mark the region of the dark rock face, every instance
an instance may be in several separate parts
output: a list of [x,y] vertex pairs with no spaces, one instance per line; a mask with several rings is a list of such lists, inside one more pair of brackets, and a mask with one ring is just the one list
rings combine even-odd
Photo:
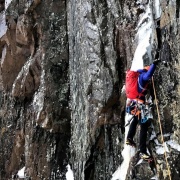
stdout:
[[[152,37],[152,52],[143,56],[144,65],[151,64],[157,47],[160,51],[160,59],[165,62],[158,65],[154,79],[163,131],[168,148],[168,160],[173,180],[179,179],[180,168],[178,164],[179,152],[168,142],[173,141],[180,144],[179,103],[179,60],[180,56],[179,47],[179,14],[180,2],[172,0],[168,1],[162,0],[161,3],[144,0],[132,2],[128,0],[124,1],[92,1],[38,0],[30,1],[14,0],[6,2],[0,0],[0,58],[1,62],[0,83],[0,179],[16,179],[18,170],[25,167],[25,175],[27,179],[48,179],[65,180],[66,164],[70,164],[74,174],[74,179],[96,180],[101,179],[111,179],[112,175],[123,160],[121,153],[124,145],[125,130],[124,126],[126,97],[122,89],[125,81],[125,71],[131,66],[135,51],[138,45],[137,35],[139,21],[146,10],[146,6],[150,3],[153,16]],[[164,157],[156,152],[155,139],[161,144],[161,139],[156,110],[154,108],[154,118],[153,123],[156,136],[148,145],[156,159],[159,179],[168,179],[168,175]],[[136,169],[135,176],[140,179],[147,179],[152,177],[153,173],[149,166],[140,164]],[[160,7],[162,13],[159,17],[157,12]],[[148,17],[141,24],[149,22]],[[133,179],[127,175],[126,179]]]
[[[119,78],[123,79],[124,75],[125,63],[117,56],[117,52],[115,50],[115,41],[118,41],[114,35],[115,31],[118,31],[115,26],[116,19],[112,13],[116,13],[117,17],[119,17],[118,12],[111,12],[112,10],[105,1],[101,1],[92,3],[88,1],[80,1],[74,4],[69,4],[68,8],[69,36],[70,57],[69,61],[70,65],[70,78],[71,100],[72,117],[71,122],[73,124],[72,129],[71,144],[70,148],[73,155],[71,158],[72,163],[75,174],[75,179],[97,179],[101,177],[103,179],[109,179],[112,174],[108,172],[113,172],[118,165],[118,162],[122,161],[120,153],[122,147],[121,143],[123,138],[122,130],[123,132],[121,115],[123,112],[123,106],[125,105],[119,103],[120,91],[124,82],[120,82]],[[120,3],[113,6],[116,10],[120,12]]]
[[47,1],[42,3],[39,1],[33,1],[26,3],[23,1],[12,1],[6,10],[7,24],[8,28],[1,38],[0,45],[1,49],[1,138],[0,153],[1,151],[0,164],[1,168],[0,179],[9,179],[17,173],[19,169],[25,166],[26,176],[32,179],[65,179],[65,175],[68,156],[68,146],[70,138],[70,111],[68,106],[69,100],[69,79],[68,70],[69,66],[68,57],[68,48],[66,6],[65,1],[58,2]]
[[4,10],[5,2],[6,1],[2,0],[0,2],[0,12]]

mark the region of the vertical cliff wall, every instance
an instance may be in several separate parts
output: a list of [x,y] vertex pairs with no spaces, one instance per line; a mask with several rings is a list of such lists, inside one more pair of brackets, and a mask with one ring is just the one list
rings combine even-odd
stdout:
[[[26,176],[32,179],[64,179],[66,170],[69,139],[70,139],[70,112],[68,104],[69,102],[69,78],[68,71],[69,71],[67,26],[66,5],[65,1],[42,1],[11,1],[9,5],[1,14],[2,19],[6,22],[6,26],[0,29],[4,28],[4,32],[1,37],[0,50],[1,48],[1,133],[0,158],[1,170],[0,179],[7,179],[13,176],[15,177],[18,170],[25,166]],[[5,5],[9,2],[6,0]]]
[[[81,179],[91,180],[102,179],[110,179],[123,160],[121,153],[124,145],[124,123],[126,98],[123,89],[125,72],[131,65],[138,45],[137,36],[138,29],[150,21],[147,18],[140,22],[141,17],[148,12],[146,7],[149,5],[152,16],[152,35],[150,41],[151,45],[143,56],[144,65],[152,63],[156,49],[160,49],[160,60],[165,63],[160,63],[154,77],[164,136],[168,149],[168,159],[173,180],[179,179],[180,168],[178,164],[180,139],[179,128],[179,97],[180,93],[179,84],[179,61],[180,55],[179,48],[179,14],[180,4],[178,0],[160,1],[141,0],[137,1],[121,0],[117,1],[113,0],[67,0],[53,0],[34,0],[30,1],[22,0],[0,0],[0,97],[0,179],[18,179],[18,171],[25,166],[25,175],[27,179],[51,179],[62,180],[66,179],[66,166],[70,164],[76,180]],[[167,171],[164,156],[157,151],[162,145],[156,110],[154,110],[154,118],[153,122],[155,135],[151,142],[150,146],[157,160],[157,166],[159,179],[168,179]],[[145,174],[141,174],[141,179],[146,178]]]

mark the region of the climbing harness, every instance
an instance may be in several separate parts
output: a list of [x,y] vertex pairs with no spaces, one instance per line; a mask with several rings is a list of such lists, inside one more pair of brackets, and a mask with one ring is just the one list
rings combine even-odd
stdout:
[[[131,114],[133,115],[128,121],[124,127],[128,126],[131,122],[133,120],[134,116],[138,116],[138,120],[139,119],[141,124],[144,123],[145,123],[150,119],[152,118],[149,118],[149,109],[147,107],[146,108],[144,104],[138,104],[138,102],[135,102],[137,103],[133,106],[134,108],[135,109],[131,110]],[[140,117],[140,113],[141,115],[141,120]]]
[[141,118],[140,122],[142,123],[146,123],[149,119],[153,119],[150,117],[150,111],[151,107],[147,107],[146,105],[142,104],[141,107]]
[[162,127],[160,119],[160,115],[158,106],[156,92],[154,82],[154,80],[152,76],[152,81],[154,93],[156,105],[158,118],[159,125],[161,134],[161,139],[163,143],[164,149],[165,152],[164,152],[166,163],[167,168],[168,172],[169,178],[171,180],[171,172],[169,166],[168,160],[167,159],[167,155],[166,151],[165,144],[162,131]]
[[[128,121],[124,127],[128,126],[130,124],[134,117],[137,113],[138,107],[137,109],[137,104],[134,105],[134,110],[131,111],[131,115],[132,113],[133,115]],[[132,107],[133,107],[133,106],[132,105]]]

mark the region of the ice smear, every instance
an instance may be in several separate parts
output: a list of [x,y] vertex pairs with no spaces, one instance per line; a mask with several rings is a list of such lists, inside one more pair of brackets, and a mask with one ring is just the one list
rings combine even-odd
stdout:
[[155,15],[155,19],[161,18],[160,17],[162,12],[160,2],[160,0],[156,0],[154,1]]
[[[122,152],[122,155],[124,160],[121,165],[122,166],[119,166],[117,170],[116,170],[112,176],[112,179],[110,180],[125,180],[126,178],[127,171],[129,166],[130,159],[135,155],[135,148],[132,147],[125,144],[124,143],[124,148]],[[127,123],[132,116],[127,114],[125,120],[125,124]],[[125,139],[126,139],[128,131],[129,131],[129,126],[126,126],[125,129]]]
[[123,152],[122,150],[122,155],[124,159],[123,163],[118,168],[114,173],[112,176],[112,179],[110,180],[125,180],[126,178],[127,171],[129,166],[130,159],[135,155],[135,148],[134,148],[130,146],[125,145]]
[[152,38],[152,26],[153,28],[152,12],[150,6],[151,5],[148,5],[146,11],[146,12],[140,21],[137,28],[138,28],[138,32],[136,38],[138,45],[135,52],[131,68],[131,70],[136,71],[139,69],[142,69],[144,67],[143,60],[143,56],[144,56],[146,52],[151,60],[152,59],[151,54],[151,43],[150,45]]
[[[44,107],[44,101],[46,88],[45,87],[45,79],[44,81],[45,75],[45,71],[43,70],[41,75],[40,84],[38,91],[35,94],[33,100],[33,105],[35,112],[36,110],[37,115],[36,119],[39,119],[40,114]],[[42,63],[44,59],[44,55],[45,56],[43,53],[42,61]],[[43,68],[43,63],[41,65],[42,65]]]
[[35,93],[33,101],[33,105],[35,110],[36,110],[37,113],[38,111],[37,118],[38,120],[40,115],[40,114],[43,109],[44,105],[44,96],[45,92],[44,79],[45,73],[43,69],[41,77],[41,82],[39,90]]
[[[139,23],[137,28],[138,30],[136,37],[137,46],[132,63],[131,70],[133,70],[135,71],[139,69],[142,69],[144,65],[143,62],[143,56],[147,53],[149,59],[152,60],[151,53],[152,49],[151,47],[153,32],[152,34],[153,22],[153,17],[151,7],[151,3],[150,1],[146,8],[146,12],[142,17]],[[125,180],[126,178],[127,171],[129,167],[129,164],[131,157],[135,155],[135,148],[128,146],[124,144],[124,150],[122,151],[122,155],[124,159],[124,160],[122,163],[114,173],[111,180]],[[125,139],[126,139],[129,128],[129,126],[128,125],[125,129]],[[131,118],[127,115],[126,114],[125,120],[125,124],[127,123],[129,118]]]
[[5,0],[5,9],[7,9],[12,0]]
[[5,18],[5,12],[1,12],[3,13],[0,13],[0,38],[6,33],[7,29]]

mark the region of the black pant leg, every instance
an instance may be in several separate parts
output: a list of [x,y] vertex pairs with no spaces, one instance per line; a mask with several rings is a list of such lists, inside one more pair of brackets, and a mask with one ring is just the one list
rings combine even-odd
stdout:
[[146,153],[146,144],[147,134],[149,123],[147,120],[145,123],[140,123],[140,146],[139,144],[140,148],[140,152]]
[[135,115],[130,125],[130,127],[128,133],[127,138],[129,138],[133,140],[134,136],[136,132],[136,128],[138,123],[138,117],[136,116]]

